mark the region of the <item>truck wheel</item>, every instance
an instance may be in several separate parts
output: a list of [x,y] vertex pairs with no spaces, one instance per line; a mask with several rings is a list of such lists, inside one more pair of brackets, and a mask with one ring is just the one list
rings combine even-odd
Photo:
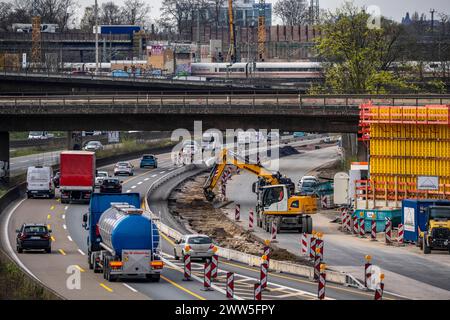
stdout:
[[92,253],[88,252],[88,266],[91,271],[93,269],[93,265],[91,261],[91,254]]
[[309,216],[307,216],[306,219],[306,233],[311,234],[313,229],[312,218]]
[[431,249],[430,246],[427,245],[425,240],[424,242],[423,240],[423,253],[425,254],[429,254],[431,253]]

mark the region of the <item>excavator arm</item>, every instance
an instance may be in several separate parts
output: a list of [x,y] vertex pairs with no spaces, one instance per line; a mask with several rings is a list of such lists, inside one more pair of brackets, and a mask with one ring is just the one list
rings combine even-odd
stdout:
[[281,180],[291,180],[287,178],[283,178],[279,172],[274,173],[268,170],[261,165],[256,163],[251,163],[247,160],[232,152],[225,148],[221,152],[216,162],[211,171],[210,175],[204,185],[204,195],[208,201],[212,201],[215,197],[213,190],[222,176],[227,165],[233,165],[242,170],[245,170],[256,175],[267,185],[275,185],[283,183],[285,182]]

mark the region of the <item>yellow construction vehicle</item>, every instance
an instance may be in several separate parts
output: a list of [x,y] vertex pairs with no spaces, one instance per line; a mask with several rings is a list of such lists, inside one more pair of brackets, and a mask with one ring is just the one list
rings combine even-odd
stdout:
[[424,254],[430,254],[432,249],[446,249],[450,252],[450,206],[431,206],[426,208],[426,230],[420,231],[419,236],[418,243],[422,250]]
[[215,197],[214,188],[220,180],[227,166],[232,165],[257,175],[258,179],[252,186],[252,191],[257,194],[257,202],[256,209],[257,225],[267,231],[270,231],[272,220],[276,222],[278,231],[282,229],[298,230],[300,232],[312,233],[312,218],[308,215],[317,213],[317,198],[310,196],[303,196],[295,195],[295,185],[290,178],[284,177],[278,172],[273,172],[265,168],[260,163],[252,163],[227,149],[223,149],[220,154],[216,162],[213,166],[210,175],[204,185],[204,195],[208,201],[213,201]]

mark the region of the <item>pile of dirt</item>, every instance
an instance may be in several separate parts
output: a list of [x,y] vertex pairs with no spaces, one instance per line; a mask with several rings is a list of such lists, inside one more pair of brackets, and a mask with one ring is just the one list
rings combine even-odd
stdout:
[[[250,254],[260,256],[263,251],[263,243],[251,233],[235,223],[227,217],[221,209],[217,209],[213,207],[212,203],[206,201],[203,194],[203,185],[207,176],[202,174],[186,181],[171,193],[169,204],[169,210],[173,215],[178,217],[180,222],[184,223],[187,229],[196,232],[210,236],[219,246],[236,250]],[[272,245],[272,253],[271,258],[282,261],[288,261],[295,262],[306,265],[310,265],[310,262],[292,254],[286,250],[278,248]]]

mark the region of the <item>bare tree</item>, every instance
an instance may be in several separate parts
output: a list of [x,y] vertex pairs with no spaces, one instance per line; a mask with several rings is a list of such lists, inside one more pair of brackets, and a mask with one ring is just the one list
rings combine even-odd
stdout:
[[306,0],[279,0],[274,6],[274,13],[282,20],[284,25],[293,26],[305,24],[308,20],[308,5]]
[[208,4],[211,9],[212,15],[212,17],[211,17],[215,25],[215,30],[216,34],[218,33],[218,29],[219,25],[221,8],[224,6],[226,0],[208,0]]
[[161,18],[160,23],[166,27],[170,26],[176,28],[180,33],[184,25],[186,26],[188,21],[191,16],[194,9],[196,5],[197,0],[163,0],[160,10],[161,12]]
[[88,6],[84,8],[84,13],[80,23],[80,29],[85,32],[92,32],[95,24],[94,10],[94,6]]
[[102,24],[107,24],[111,25],[118,24],[122,23],[122,18],[121,11],[120,7],[113,2],[114,1],[108,1],[110,2],[103,3],[99,14],[100,16],[100,20]]
[[122,8],[122,17],[124,23],[134,25],[138,24],[143,25],[148,21],[148,15],[150,12],[150,6],[143,1],[139,0],[126,0]]
[[11,19],[13,12],[13,7],[11,3],[5,2],[0,2],[0,30],[3,31],[7,31],[11,26]]

